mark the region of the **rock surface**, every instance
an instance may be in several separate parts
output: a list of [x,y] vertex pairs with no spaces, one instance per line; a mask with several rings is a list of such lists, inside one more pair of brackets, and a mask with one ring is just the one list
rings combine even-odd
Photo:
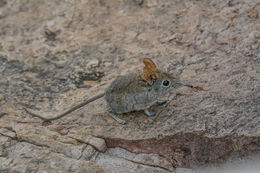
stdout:
[[[144,172],[192,171],[188,169],[211,163],[222,163],[233,157],[239,158],[260,151],[260,50],[260,4],[258,0],[247,1],[237,0],[212,1],[208,0],[194,1],[185,0],[171,1],[146,0],[118,1],[70,1],[0,0],[0,151],[0,172],[45,172],[54,172],[58,170],[65,172]],[[115,77],[142,69],[142,57],[151,57],[159,67],[177,75],[183,80],[204,89],[194,89],[182,88],[164,97],[170,101],[163,105],[151,108],[158,113],[154,118],[148,118],[141,111],[118,116],[127,121],[127,125],[119,125],[105,113],[106,103],[102,98],[80,109],[61,119],[50,122],[44,122],[27,114],[22,107],[28,107],[42,113],[57,114],[82,101],[104,91]]]

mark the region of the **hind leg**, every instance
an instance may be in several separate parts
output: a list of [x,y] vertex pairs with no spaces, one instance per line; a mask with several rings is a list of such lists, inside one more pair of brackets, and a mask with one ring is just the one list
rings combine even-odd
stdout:
[[114,114],[110,108],[108,108],[107,111],[108,115],[118,122],[118,123],[122,124],[126,124],[126,121],[121,119]]
[[150,112],[147,107],[144,111],[145,114],[149,117],[155,116],[157,114],[154,112]]

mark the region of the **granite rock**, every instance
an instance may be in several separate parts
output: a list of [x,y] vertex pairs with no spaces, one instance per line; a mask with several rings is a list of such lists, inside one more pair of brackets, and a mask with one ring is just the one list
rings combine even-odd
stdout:
[[[180,0],[174,1],[168,0],[162,1],[150,0],[136,1],[68,1],[0,0],[0,161],[0,170],[8,172],[44,171],[55,172],[55,170],[81,172],[88,170],[99,172],[113,172],[117,169],[127,172],[134,170],[153,172],[171,172],[177,167],[177,171],[189,171],[202,165],[222,163],[231,158],[240,158],[260,151],[260,74],[260,29],[259,14],[260,4],[258,0],[246,1],[240,0],[234,1],[230,0],[216,1],[204,0],[198,1]],[[104,99],[100,99],[58,120],[45,122],[26,113],[22,107],[26,107],[51,115],[63,112],[72,106],[104,91],[116,76],[141,70],[143,66],[141,62],[144,57],[152,58],[159,67],[180,77],[180,79],[197,86],[193,89],[181,88],[163,97],[168,100],[167,104],[151,107],[158,114],[150,119],[140,111],[118,116],[127,121],[127,125],[119,125],[105,113],[106,105]]]

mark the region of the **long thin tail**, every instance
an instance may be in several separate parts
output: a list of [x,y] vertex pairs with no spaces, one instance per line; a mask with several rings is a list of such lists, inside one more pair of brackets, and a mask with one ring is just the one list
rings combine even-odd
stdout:
[[26,112],[35,117],[37,117],[46,121],[49,121],[56,120],[63,117],[72,112],[88,104],[89,103],[94,101],[104,96],[105,94],[106,93],[101,93],[103,94],[100,94],[89,99],[77,105],[76,105],[63,113],[54,117],[48,116],[44,116],[33,112],[25,108],[24,108]]

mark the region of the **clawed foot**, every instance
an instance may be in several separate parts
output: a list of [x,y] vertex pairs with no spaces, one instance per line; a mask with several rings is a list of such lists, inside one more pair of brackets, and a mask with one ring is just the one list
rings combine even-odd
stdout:
[[168,100],[158,100],[157,103],[159,105],[165,104],[167,101]]
[[157,115],[156,114],[155,112],[149,112],[148,108],[147,110],[146,108],[144,111],[147,116],[150,117]]

